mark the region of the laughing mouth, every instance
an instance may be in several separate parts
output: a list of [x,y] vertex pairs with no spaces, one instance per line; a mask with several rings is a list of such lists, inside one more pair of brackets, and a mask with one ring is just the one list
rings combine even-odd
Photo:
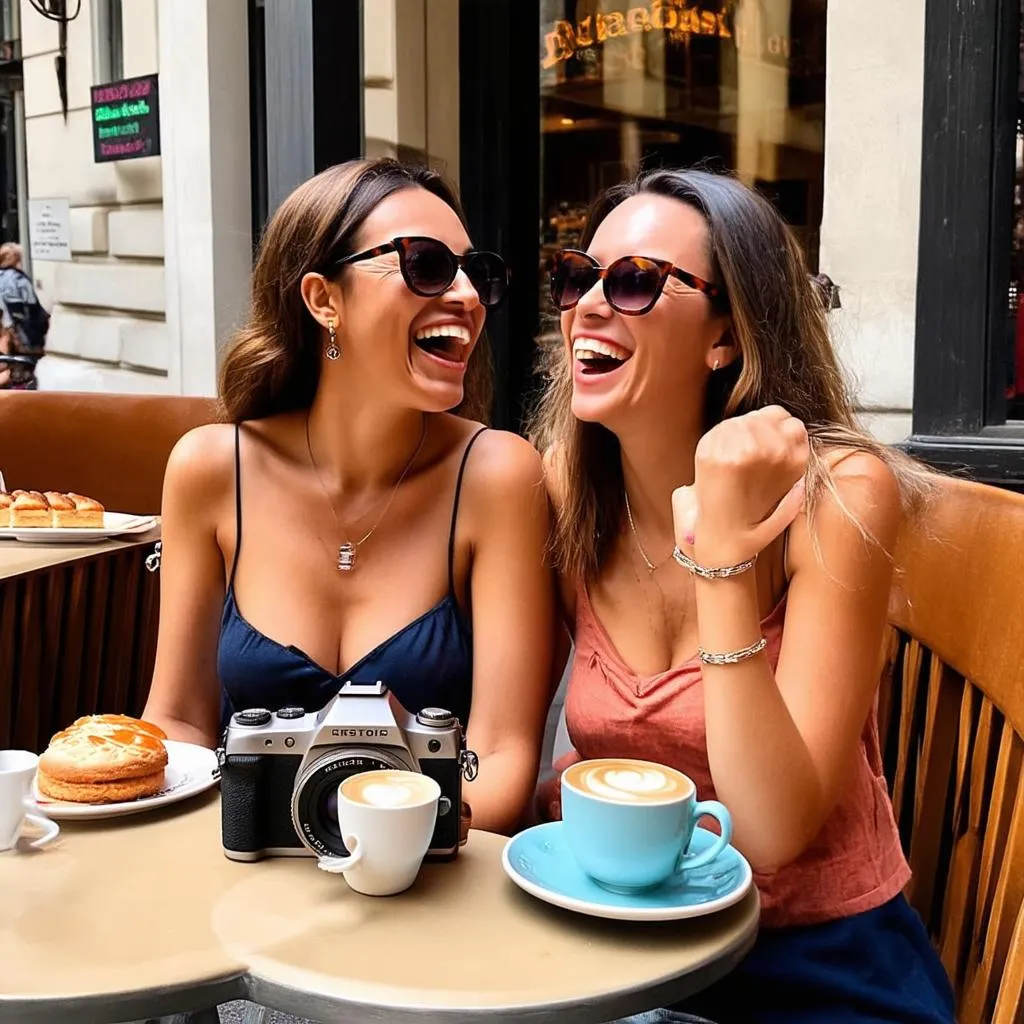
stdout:
[[413,340],[418,347],[428,354],[450,362],[465,362],[472,339],[471,331],[464,326],[456,324],[446,324],[436,326],[426,327],[416,331]]
[[620,367],[631,358],[632,353],[621,347],[602,340],[584,337],[580,337],[573,342],[573,356],[580,364],[582,373],[588,375],[598,375],[608,373]]

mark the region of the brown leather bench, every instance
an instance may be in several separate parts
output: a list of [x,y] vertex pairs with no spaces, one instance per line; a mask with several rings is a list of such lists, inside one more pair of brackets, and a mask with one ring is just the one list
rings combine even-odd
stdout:
[[175,443],[188,429],[219,419],[217,403],[215,399],[183,396],[109,394],[35,391],[0,391],[0,468],[8,488],[73,491],[95,498],[110,510],[142,514],[159,513],[166,461]]
[[[42,750],[53,732],[80,715],[97,711],[140,713],[146,699],[154,661],[159,607],[159,578],[143,567],[152,544],[112,550],[98,544],[89,557],[0,581],[0,745]],[[217,402],[208,398],[71,393],[0,391],[0,469],[9,488],[71,490],[97,498],[110,510],[144,514],[159,513],[166,461],[174,444],[188,429],[218,419]]]

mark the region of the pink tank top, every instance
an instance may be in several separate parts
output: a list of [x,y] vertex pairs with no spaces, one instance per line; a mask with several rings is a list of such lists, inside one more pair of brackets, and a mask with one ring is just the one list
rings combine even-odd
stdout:
[[[678,667],[654,676],[640,676],[623,661],[594,612],[584,586],[578,587],[574,661],[566,695],[566,724],[576,752],[583,758],[631,756],[671,765],[694,779],[700,800],[716,798],[707,757],[702,676],[697,656]],[[903,853],[882,768],[876,708],[866,724],[846,791],[812,843],[799,858],[772,874],[754,874],[761,895],[762,923],[766,928],[810,924],[848,916],[880,906],[899,893],[911,876]],[[785,596],[762,624],[770,664],[774,671],[779,657],[785,613]]]

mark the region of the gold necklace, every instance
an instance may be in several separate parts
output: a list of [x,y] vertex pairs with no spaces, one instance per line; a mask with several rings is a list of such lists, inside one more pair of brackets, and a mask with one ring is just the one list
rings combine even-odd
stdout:
[[652,574],[663,565],[671,558],[671,554],[657,565],[651,562],[641,542],[633,520],[628,495],[628,491],[624,488],[625,507],[628,521],[636,546],[649,573]]
[[[382,512],[368,532],[355,542],[345,540],[339,546],[337,560],[337,569],[341,572],[351,572],[355,567],[357,549],[370,538],[388,512],[401,485],[423,447],[427,432],[427,420],[425,415],[419,443],[406,464]],[[307,411],[305,422],[305,433],[307,450],[310,462],[331,509],[338,531],[344,536],[347,532],[341,525],[328,490],[324,483],[312,452],[309,430],[309,412]]]

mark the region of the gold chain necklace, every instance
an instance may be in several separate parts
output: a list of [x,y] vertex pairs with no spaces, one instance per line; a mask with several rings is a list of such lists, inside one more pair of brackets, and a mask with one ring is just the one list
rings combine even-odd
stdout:
[[[427,429],[427,420],[425,415],[419,443],[406,464],[382,512],[368,532],[355,542],[346,540],[339,545],[337,560],[337,569],[341,572],[351,572],[355,567],[357,549],[370,538],[390,509],[400,487],[420,452],[426,439]],[[305,433],[307,450],[310,462],[331,509],[337,529],[344,536],[346,531],[341,524],[327,488],[324,483],[312,452],[309,429],[309,412],[307,411],[305,422]]]
[[665,558],[662,562],[657,565],[651,562],[641,542],[633,520],[628,495],[628,491],[624,488],[625,507],[629,526],[631,530],[635,544],[650,575],[669,561],[671,554]]

